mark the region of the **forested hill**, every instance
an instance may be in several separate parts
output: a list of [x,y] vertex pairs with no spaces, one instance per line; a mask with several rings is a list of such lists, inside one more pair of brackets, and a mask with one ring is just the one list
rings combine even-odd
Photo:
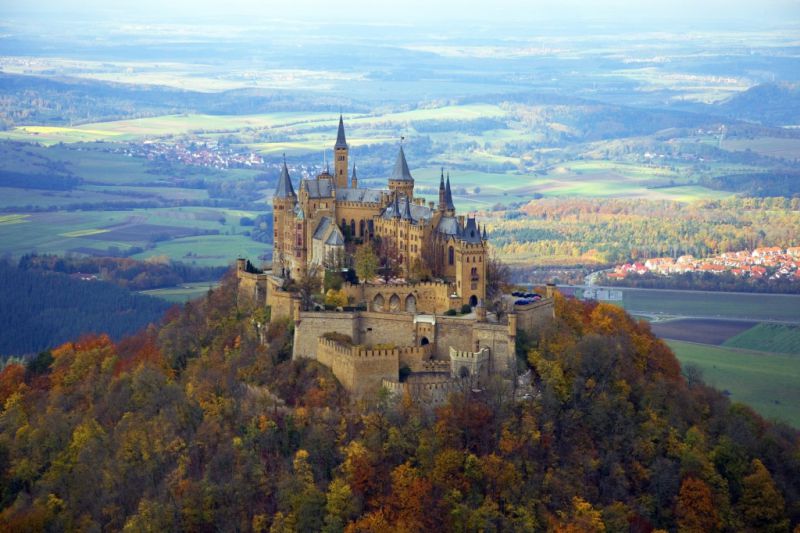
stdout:
[[[616,307],[556,298],[557,319],[533,338],[519,338],[526,362],[532,366],[538,392],[515,402],[502,380],[494,380],[477,393],[468,388],[434,412],[405,400],[393,404],[382,394],[354,406],[329,371],[312,361],[291,362],[291,324],[278,322],[264,329],[265,314],[237,307],[233,280],[227,278],[219,290],[168,314],[164,324],[115,344],[103,335],[63,345],[23,366],[11,363],[0,374],[0,520],[6,530],[251,531],[291,532],[476,531],[789,531],[800,522],[800,449],[797,432],[784,425],[773,425],[704,384],[694,372],[684,377],[672,352],[647,329]],[[261,332],[268,344],[257,342]]]
[[170,304],[158,299],[133,293],[110,283],[75,279],[65,274],[35,270],[22,270],[0,260],[0,356],[34,353],[62,343],[86,333],[105,332],[115,339],[131,334],[152,322],[158,322]]

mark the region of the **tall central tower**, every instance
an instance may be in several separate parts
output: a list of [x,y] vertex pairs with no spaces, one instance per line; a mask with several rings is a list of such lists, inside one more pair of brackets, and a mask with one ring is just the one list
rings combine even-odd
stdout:
[[348,158],[349,154],[348,146],[346,141],[342,115],[340,113],[340,117],[336,142],[334,148],[335,170],[335,183],[337,188],[348,188]]

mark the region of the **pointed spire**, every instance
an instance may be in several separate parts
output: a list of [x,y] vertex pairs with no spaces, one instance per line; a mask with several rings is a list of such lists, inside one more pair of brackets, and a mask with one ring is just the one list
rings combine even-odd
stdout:
[[392,213],[393,218],[401,218],[401,216],[398,199],[399,195],[398,193],[395,193],[393,203],[393,215]]
[[412,221],[413,223],[413,218],[411,214],[410,207],[411,202],[409,198],[407,197],[406,196],[405,201],[404,210],[402,214],[402,219]]
[[445,185],[444,180],[444,167],[441,167],[441,171],[439,188],[440,190],[444,190]]
[[340,113],[339,123],[338,127],[337,138],[334,148],[337,149],[347,149],[347,144],[345,134],[342,114]]
[[277,198],[292,198],[296,197],[289,174],[284,153],[283,160],[283,165],[274,196]]
[[399,151],[393,171],[391,178],[393,180],[402,181],[413,180],[406,159],[402,145],[401,144]]
[[445,188],[445,208],[448,210],[456,210],[453,202],[451,189],[449,171],[447,177]]
[[487,239],[487,237],[486,224],[483,225],[483,231],[482,238],[485,242]]

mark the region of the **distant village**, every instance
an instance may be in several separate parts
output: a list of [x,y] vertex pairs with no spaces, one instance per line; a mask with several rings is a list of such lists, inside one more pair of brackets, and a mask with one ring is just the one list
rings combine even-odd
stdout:
[[749,251],[726,252],[715,256],[699,259],[689,255],[680,256],[676,260],[670,257],[652,258],[643,262],[624,263],[605,275],[610,280],[618,280],[626,278],[630,274],[642,275],[647,274],[671,275],[689,273],[702,273],[719,274],[728,273],[740,278],[777,280],[784,279],[800,282],[800,246],[785,248],[775,247],[764,247]]
[[265,168],[264,160],[260,155],[250,152],[238,152],[214,141],[203,141],[195,140],[183,142],[169,143],[149,140],[143,142],[126,144],[124,148],[119,151],[131,157],[139,157],[154,161],[161,160],[171,162],[179,162],[183,164],[223,170],[233,168]]

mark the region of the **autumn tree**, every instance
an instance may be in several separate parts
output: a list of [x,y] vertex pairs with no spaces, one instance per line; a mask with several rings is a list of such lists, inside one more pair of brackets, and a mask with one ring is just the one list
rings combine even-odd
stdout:
[[361,283],[366,283],[372,280],[377,275],[378,269],[378,259],[371,245],[364,245],[359,247],[355,254],[355,268],[357,277]]
[[675,513],[679,532],[686,533],[699,533],[715,531],[719,528],[719,518],[713,502],[711,489],[705,482],[692,476],[687,476],[681,484]]
[[783,497],[777,489],[769,472],[759,459],[754,459],[751,464],[751,474],[743,478],[743,489],[739,507],[748,531],[760,531],[775,532],[788,531],[789,522],[785,515],[785,503]]

